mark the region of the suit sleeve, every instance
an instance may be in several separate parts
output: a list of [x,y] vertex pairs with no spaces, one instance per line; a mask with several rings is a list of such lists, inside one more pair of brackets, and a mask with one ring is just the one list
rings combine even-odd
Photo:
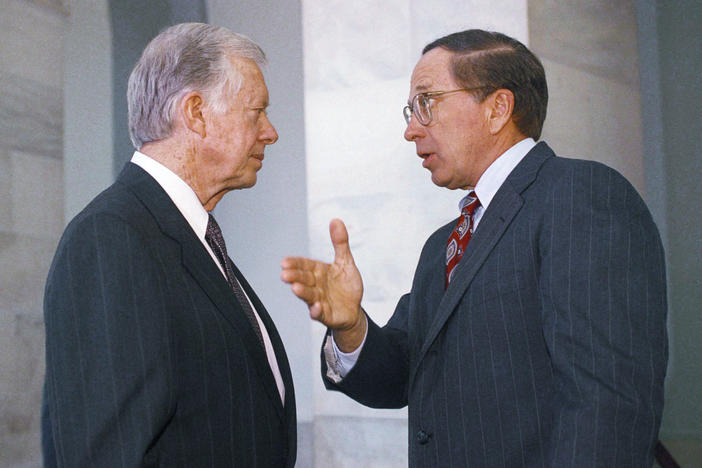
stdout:
[[407,318],[409,295],[405,295],[400,300],[393,315],[386,326],[381,328],[367,316],[368,328],[366,340],[356,363],[343,380],[337,383],[327,376],[327,364],[323,348],[321,355],[323,381],[327,389],[340,391],[363,405],[375,408],[402,408],[408,404],[408,381],[409,369],[407,327]]
[[550,436],[549,455],[551,466],[650,466],[660,423],[663,400],[663,384],[667,362],[665,269],[663,251],[658,232],[649,212],[632,186],[614,171],[598,165],[573,171],[554,187],[546,204],[548,223],[552,226],[540,241],[540,288],[542,292],[542,318],[544,338],[551,358],[555,393],[552,402],[553,432]]
[[136,467],[147,463],[158,434],[174,411],[175,397],[170,391],[171,385],[168,323],[165,280],[157,249],[149,249],[143,236],[123,221],[106,215],[93,215],[73,222],[61,241],[47,281],[44,309],[45,313],[47,365],[45,393],[45,437],[52,438],[43,444],[53,449],[53,453],[44,453],[45,459],[55,458],[59,467]]

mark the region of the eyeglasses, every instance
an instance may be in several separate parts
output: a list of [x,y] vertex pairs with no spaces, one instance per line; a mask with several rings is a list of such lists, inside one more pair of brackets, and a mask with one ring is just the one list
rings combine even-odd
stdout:
[[416,94],[412,99],[411,103],[403,108],[403,115],[408,126],[412,119],[412,115],[414,114],[420,124],[425,126],[430,124],[433,118],[431,110],[432,104],[437,96],[463,91],[472,91],[486,87],[484,86],[478,86],[476,87],[462,88],[453,90],[443,91],[435,91]]

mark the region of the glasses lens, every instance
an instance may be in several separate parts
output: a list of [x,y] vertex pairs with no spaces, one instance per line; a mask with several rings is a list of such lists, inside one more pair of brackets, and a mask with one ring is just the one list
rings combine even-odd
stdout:
[[431,120],[431,99],[426,96],[422,94],[418,94],[415,98],[416,102],[415,111],[419,121],[423,125],[427,125]]

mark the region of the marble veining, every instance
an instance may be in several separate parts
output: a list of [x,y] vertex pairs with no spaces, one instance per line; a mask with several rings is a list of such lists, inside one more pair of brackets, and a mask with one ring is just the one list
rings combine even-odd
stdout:
[[38,82],[11,74],[0,72],[0,87],[3,91],[3,97],[0,101],[0,145],[5,148],[62,159],[63,131],[63,120],[62,111],[63,105],[62,90],[58,87],[44,85]]

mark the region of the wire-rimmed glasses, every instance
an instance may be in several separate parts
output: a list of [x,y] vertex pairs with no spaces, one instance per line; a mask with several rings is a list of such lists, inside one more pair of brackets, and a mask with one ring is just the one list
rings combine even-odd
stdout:
[[461,91],[472,91],[483,88],[485,86],[478,86],[476,87],[462,88],[444,91],[435,91],[419,93],[414,96],[409,104],[403,108],[403,115],[408,126],[410,124],[413,114],[416,116],[419,123],[425,126],[430,124],[433,118],[431,110],[432,104],[436,97]]

